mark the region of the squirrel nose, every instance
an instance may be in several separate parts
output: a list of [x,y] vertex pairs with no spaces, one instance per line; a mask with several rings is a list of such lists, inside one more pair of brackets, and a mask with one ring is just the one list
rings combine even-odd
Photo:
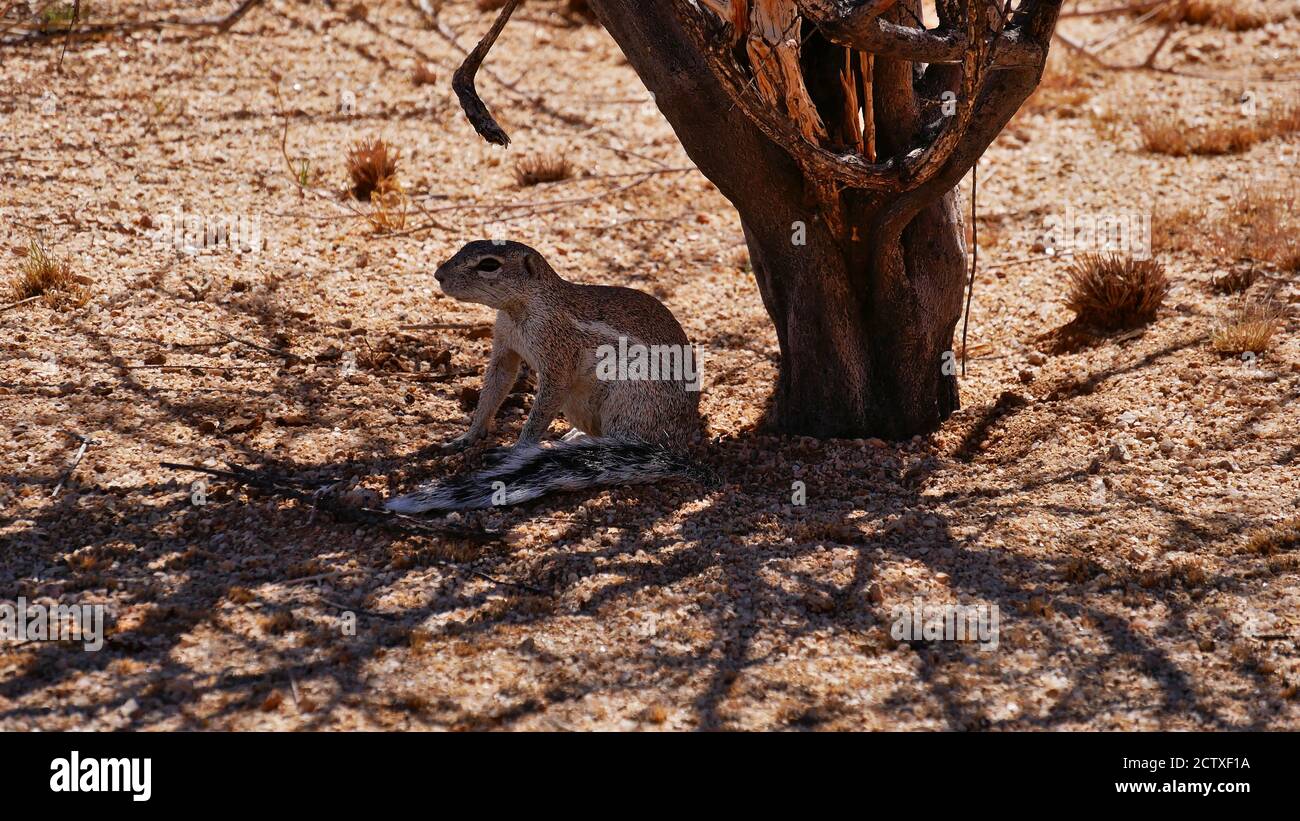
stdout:
[[444,268],[440,266],[435,272],[434,276],[437,281],[441,283],[444,279],[445,275]]

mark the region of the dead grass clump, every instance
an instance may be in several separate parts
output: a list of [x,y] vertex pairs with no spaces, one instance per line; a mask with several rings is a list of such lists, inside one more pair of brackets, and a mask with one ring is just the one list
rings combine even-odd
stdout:
[[1148,152],[1177,157],[1193,155],[1224,155],[1244,152],[1257,143],[1271,136],[1265,127],[1265,121],[1254,121],[1226,126],[1216,126],[1198,130],[1190,129],[1169,114],[1140,118],[1137,123],[1143,147]]
[[1191,129],[1171,114],[1162,114],[1138,118],[1137,124],[1143,147],[1148,152],[1177,157],[1193,155],[1214,156],[1242,153],[1261,142],[1300,131],[1300,106],[1292,105],[1270,113],[1253,116],[1242,122]]
[[1150,152],[1179,157],[1190,155],[1191,149],[1186,130],[1176,119],[1167,115],[1140,118],[1137,123],[1144,149]]
[[1216,156],[1241,153],[1248,150],[1257,143],[1267,139],[1272,136],[1264,123],[1253,121],[1252,122],[1212,127],[1192,134],[1191,153],[1198,155]]
[[1075,323],[1107,331],[1134,328],[1154,320],[1170,286],[1162,264],[1153,259],[1141,260],[1118,254],[1086,254],[1077,259],[1070,268],[1070,289],[1066,305],[1076,316]]
[[1215,328],[1212,334],[1211,343],[1214,350],[1221,353],[1237,355],[1247,353],[1261,354],[1268,349],[1271,339],[1281,326],[1284,312],[1272,299],[1252,300],[1242,299]]
[[524,157],[516,161],[513,170],[516,183],[519,187],[527,187],[549,182],[555,182],[567,179],[573,175],[574,169],[568,158],[557,154],[537,154]]
[[1258,0],[1190,0],[1185,5],[1177,2],[1170,4],[1156,15],[1155,19],[1163,21],[1172,20],[1189,24],[1207,26],[1237,32],[1260,28],[1273,21],[1274,17]]
[[352,183],[352,194],[360,201],[370,201],[372,194],[377,191],[397,189],[396,172],[399,153],[383,140],[376,138],[366,141],[359,141],[350,149],[346,159],[346,164]]
[[260,618],[259,622],[263,632],[269,635],[280,635],[292,629],[296,625],[296,620],[292,612],[284,610]]
[[367,218],[376,233],[385,233],[402,230],[406,227],[410,201],[396,180],[386,180],[373,192],[370,199],[372,207]]
[[52,308],[74,307],[85,303],[89,295],[83,285],[85,278],[76,275],[66,260],[49,252],[40,239],[34,238],[29,241],[27,250],[17,276],[9,285],[8,291],[9,299],[16,302],[39,297]]
[[1152,247],[1154,251],[1165,253],[1179,251],[1194,251],[1203,247],[1206,230],[1207,215],[1203,208],[1181,206],[1170,211],[1156,210],[1152,215]]
[[1274,555],[1281,552],[1300,549],[1300,517],[1295,517],[1276,525],[1257,529],[1249,532],[1244,552],[1263,555]]
[[1223,211],[1210,214],[1201,206],[1181,207],[1168,212],[1156,210],[1152,219],[1152,248],[1161,253],[1176,251],[1202,254],[1224,262],[1239,261],[1245,263],[1211,283],[1211,289],[1221,293],[1238,293],[1251,287],[1259,271],[1251,271],[1255,263],[1266,263],[1286,272],[1300,272],[1300,193],[1284,185],[1253,185],[1241,188]]
[[1082,60],[1068,51],[1061,50],[1051,53],[1041,81],[1021,111],[1028,113],[1044,113],[1055,111],[1065,117],[1077,116],[1079,108],[1093,98],[1092,80]]
[[429,64],[421,62],[416,65],[412,77],[413,82],[416,86],[435,85],[437,82],[437,75]]
[[1258,279],[1260,273],[1258,268],[1252,265],[1236,268],[1220,276],[1214,277],[1210,283],[1211,290],[1219,294],[1228,295],[1241,293],[1249,289]]
[[368,7],[362,2],[356,2],[347,8],[345,14],[348,20],[358,22],[367,20],[368,16]]
[[1210,237],[1216,251],[1233,253],[1239,257],[1270,263],[1287,272],[1300,272],[1300,194],[1292,187],[1281,185],[1243,186],[1230,203],[1229,212],[1219,221],[1211,225]]

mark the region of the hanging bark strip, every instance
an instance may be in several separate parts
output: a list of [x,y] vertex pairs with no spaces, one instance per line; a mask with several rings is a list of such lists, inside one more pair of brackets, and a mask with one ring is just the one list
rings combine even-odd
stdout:
[[489,30],[454,73],[452,86],[468,119],[478,134],[490,143],[503,146],[510,145],[509,137],[490,112],[478,94],[475,85],[475,78],[480,66],[513,13],[523,0],[508,0]]

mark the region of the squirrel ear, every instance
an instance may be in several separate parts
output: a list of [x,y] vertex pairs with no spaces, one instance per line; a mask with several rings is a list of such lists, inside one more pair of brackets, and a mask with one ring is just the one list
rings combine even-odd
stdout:
[[536,279],[541,278],[544,269],[545,263],[537,253],[527,253],[524,257],[524,267],[530,277]]

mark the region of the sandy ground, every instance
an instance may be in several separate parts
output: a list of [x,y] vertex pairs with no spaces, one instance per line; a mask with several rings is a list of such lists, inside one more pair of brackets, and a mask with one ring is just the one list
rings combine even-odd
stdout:
[[[1235,263],[1233,251],[1162,250],[1174,287],[1157,321],[1141,331],[1062,351],[1043,340],[1065,322],[1065,264],[1033,250],[1046,220],[1072,207],[1083,213],[1167,215],[1188,207],[1224,219],[1242,186],[1297,183],[1300,135],[1271,139],[1239,155],[1172,159],[1142,151],[1134,119],[1159,110],[1196,122],[1233,122],[1246,90],[1264,106],[1295,98],[1300,72],[1300,18],[1246,32],[1183,25],[1159,65],[1182,72],[1107,71],[1066,60],[980,163],[981,272],[976,283],[962,411],[934,436],[905,443],[771,438],[753,430],[775,375],[776,342],[744,260],[737,216],[690,162],[611,39],[596,25],[567,25],[550,2],[530,2],[506,31],[479,86],[516,141],[507,152],[476,139],[449,92],[450,73],[491,19],[468,2],[447,2],[435,27],[416,5],[387,0],[350,15],[345,4],[274,1],[221,37],[178,28],[72,44],[58,75],[56,45],[0,49],[0,270],[11,275],[36,232],[90,281],[83,307],[18,306],[0,316],[0,602],[106,604],[109,632],[99,653],[70,642],[0,643],[0,729],[775,729],[1300,729],[1296,551],[1251,552],[1247,535],[1292,516],[1300,499],[1300,342],[1294,317],[1253,364],[1212,352],[1207,335],[1231,302],[1205,285]],[[721,481],[575,494],[455,523],[489,532],[488,542],[397,533],[223,480],[161,468],[159,462],[253,466],[333,485],[363,502],[472,465],[479,454],[441,458],[428,447],[465,430],[462,391],[479,386],[491,312],[444,298],[430,274],[462,242],[486,235],[534,244],[570,280],[638,287],[661,297],[707,354],[704,397]],[[402,151],[398,172],[411,204],[406,235],[377,235],[365,206],[342,197],[347,146],[380,135]],[[914,602],[997,606],[998,646],[892,638],[893,607]],[[167,228],[179,216],[249,220],[264,249],[177,249]],[[516,158],[540,152],[568,155],[578,177],[520,190],[510,173]],[[218,15],[231,4],[103,3],[92,10],[105,18]],[[1295,274],[1270,269],[1253,288],[1292,306],[1300,300]],[[1158,35],[1150,30],[1106,53],[1118,62],[1138,62]],[[519,394],[499,424],[500,442],[513,440],[531,398]],[[1071,35],[1094,40],[1119,21],[1069,20]],[[94,440],[56,497],[80,444],[72,433]],[[419,62],[437,73],[433,86],[413,82]],[[307,161],[304,191],[286,167]]]

